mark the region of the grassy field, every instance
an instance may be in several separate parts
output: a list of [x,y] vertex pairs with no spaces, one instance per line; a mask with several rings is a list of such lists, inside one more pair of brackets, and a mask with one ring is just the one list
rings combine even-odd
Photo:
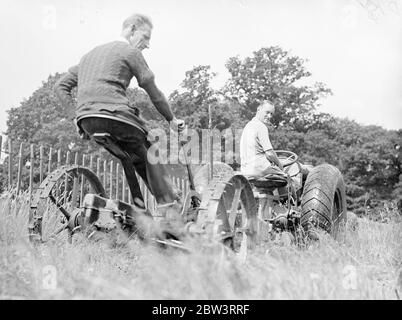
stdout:
[[243,262],[228,254],[223,255],[221,251],[187,254],[168,250],[162,251],[150,246],[145,246],[133,240],[125,246],[115,247],[102,243],[96,243],[80,238],[73,245],[66,243],[50,243],[36,247],[31,246],[27,239],[27,222],[28,208],[26,195],[13,200],[6,194],[0,200],[0,299],[398,299],[398,293],[402,298],[402,224],[397,218],[397,211],[383,209],[382,215],[388,219],[388,224],[359,219],[356,231],[350,225],[337,243],[327,236],[320,242],[301,249],[289,245],[269,244],[261,245]]

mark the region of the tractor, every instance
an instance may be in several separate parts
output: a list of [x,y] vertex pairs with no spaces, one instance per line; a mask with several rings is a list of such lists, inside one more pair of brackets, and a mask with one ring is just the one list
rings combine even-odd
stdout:
[[71,243],[75,234],[80,233],[91,239],[100,234],[107,235],[117,232],[130,239],[135,236],[144,241],[152,241],[163,247],[172,247],[189,251],[185,239],[197,237],[214,241],[222,244],[237,254],[242,255],[262,241],[270,241],[277,235],[287,231],[296,241],[304,234],[313,239],[317,239],[317,230],[323,230],[335,237],[346,220],[346,206],[345,185],[340,171],[332,165],[324,164],[314,167],[301,164],[296,154],[290,151],[280,150],[276,152],[284,168],[284,172],[275,169],[263,179],[251,179],[234,170],[226,163],[212,163],[201,167],[194,173],[186,158],[188,177],[190,188],[182,197],[183,208],[180,214],[180,224],[171,224],[168,217],[158,217],[145,207],[138,180],[135,173],[130,156],[123,150],[116,139],[107,132],[100,132],[93,135],[94,141],[120,160],[124,170],[133,203],[108,198],[101,182],[95,173],[86,167],[78,165],[63,166],[49,174],[32,196],[29,217],[29,236],[31,241],[42,243],[53,239],[64,238]]

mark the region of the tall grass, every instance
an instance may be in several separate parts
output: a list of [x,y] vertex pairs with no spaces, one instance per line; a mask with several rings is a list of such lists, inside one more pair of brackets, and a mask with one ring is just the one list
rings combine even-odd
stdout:
[[[269,243],[261,245],[248,255],[247,260],[243,262],[221,250],[199,250],[191,254],[168,250],[161,250],[134,240],[123,246],[111,246],[106,243],[90,241],[79,237],[71,244],[64,242],[56,242],[35,246],[31,245],[27,239],[28,203],[26,194],[13,199],[10,194],[4,194],[0,200],[0,299],[236,299],[398,299],[398,275],[402,269],[402,224],[395,219],[384,224],[359,218],[356,230],[349,226],[338,242],[328,237],[303,249],[290,245]],[[402,288],[399,288],[399,295],[402,296]]]

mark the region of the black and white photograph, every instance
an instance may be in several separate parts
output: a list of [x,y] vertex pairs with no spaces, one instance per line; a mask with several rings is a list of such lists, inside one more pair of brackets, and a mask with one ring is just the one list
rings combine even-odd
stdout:
[[136,304],[148,318],[186,318],[232,316],[249,317],[266,308],[262,303],[274,300],[402,300],[402,0],[68,0],[2,0],[0,4],[1,72],[0,85],[0,300],[147,300],[146,304]]

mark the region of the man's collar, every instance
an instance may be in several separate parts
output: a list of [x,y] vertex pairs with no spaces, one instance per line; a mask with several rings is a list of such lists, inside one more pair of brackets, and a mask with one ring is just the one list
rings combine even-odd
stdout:
[[123,42],[129,43],[129,42],[125,37],[121,36],[116,40],[120,41],[124,41]]
[[262,121],[255,116],[254,115],[253,120],[258,121],[262,123],[264,123]]
[[268,126],[268,124],[262,121],[255,116],[254,115],[253,120],[254,120],[259,122],[265,125],[266,126]]

